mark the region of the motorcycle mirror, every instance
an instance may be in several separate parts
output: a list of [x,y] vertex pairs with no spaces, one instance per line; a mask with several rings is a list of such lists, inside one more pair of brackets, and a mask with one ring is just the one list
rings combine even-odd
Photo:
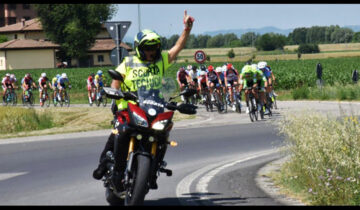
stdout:
[[111,78],[115,80],[120,80],[122,83],[124,80],[121,74],[118,72],[114,70],[110,69],[108,72]]

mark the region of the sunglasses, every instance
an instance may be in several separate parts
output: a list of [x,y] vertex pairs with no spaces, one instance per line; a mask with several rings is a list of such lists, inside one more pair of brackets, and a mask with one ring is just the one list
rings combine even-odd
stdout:
[[142,50],[147,51],[155,51],[159,49],[159,45],[157,44],[153,45],[145,45],[141,47]]

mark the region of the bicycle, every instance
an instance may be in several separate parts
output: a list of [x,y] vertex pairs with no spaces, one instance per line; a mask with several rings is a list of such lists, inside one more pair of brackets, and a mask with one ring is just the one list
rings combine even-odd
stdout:
[[257,107],[258,107],[258,103],[256,101],[255,97],[252,92],[252,87],[248,87],[247,89],[249,90],[249,94],[248,98],[249,102],[249,115],[251,122],[257,121],[258,119],[258,117],[259,111]]
[[210,95],[209,88],[207,87],[202,91],[202,95],[203,99],[205,99],[203,103],[205,105],[207,113],[208,112],[210,111],[211,113],[213,110],[213,104],[212,104]]
[[[235,104],[235,109],[236,107],[235,111],[239,113],[241,113],[241,107],[242,109],[241,101],[241,97],[240,93],[236,91],[236,87],[240,85],[238,84],[234,85],[232,85],[233,95],[233,101]],[[227,103],[229,105],[231,105],[231,98],[230,100],[231,95],[229,91],[228,91],[226,95]]]
[[[62,107],[64,103],[65,105],[65,106],[69,107],[70,105],[70,98],[65,88],[64,88],[62,92],[60,93],[62,94],[58,93],[59,95],[59,102],[61,107]],[[69,86],[69,89],[71,89],[71,86]]]
[[40,106],[43,107],[45,103],[48,108],[50,105],[50,101],[49,96],[47,91],[43,90],[43,93],[41,98],[42,102],[41,104],[40,102]]
[[106,108],[107,102],[107,98],[105,94],[101,95],[103,94],[100,94],[103,89],[103,87],[100,87],[99,91],[95,90],[95,101],[94,101],[98,107],[99,107],[102,102],[104,108],[105,106]]
[[3,105],[6,106],[10,103],[12,103],[13,106],[16,106],[17,102],[17,96],[13,88],[8,89],[10,88],[8,88],[5,94],[5,99],[3,99]]
[[32,88],[27,89],[29,90],[25,90],[25,92],[22,96],[22,100],[23,106],[29,105],[27,106],[33,106],[34,104],[34,103],[35,100],[32,92]]
[[[215,100],[211,102],[214,106],[216,106],[219,113],[220,113],[225,110],[225,106],[226,108],[226,112],[227,110],[227,105],[225,101],[224,100],[225,98],[223,93],[222,93],[221,89],[219,90],[218,88],[222,88],[220,86],[218,87],[216,87],[213,92],[212,94]],[[217,89],[221,92],[220,93],[216,90],[215,89]]]

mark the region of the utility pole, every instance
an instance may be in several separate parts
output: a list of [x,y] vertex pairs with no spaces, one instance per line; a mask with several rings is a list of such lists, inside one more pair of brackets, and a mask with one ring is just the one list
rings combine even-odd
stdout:
[[141,22],[140,9],[140,4],[138,4],[138,21],[139,33],[141,30]]

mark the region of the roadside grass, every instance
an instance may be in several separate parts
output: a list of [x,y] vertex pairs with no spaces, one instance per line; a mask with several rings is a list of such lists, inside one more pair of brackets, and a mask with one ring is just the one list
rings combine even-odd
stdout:
[[[0,107],[0,128],[1,138],[6,138],[45,135],[66,133],[90,131],[107,129],[111,129],[110,121],[114,118],[109,108],[95,107],[52,107],[40,109],[13,107]],[[187,115],[176,112],[172,121],[178,121],[188,119],[193,119],[197,116],[191,115]]]
[[309,100],[334,100],[349,101],[360,100],[360,84],[352,84],[342,85],[338,83],[335,83],[335,85],[326,85],[322,87],[310,87],[302,86],[302,87],[291,90],[290,95],[291,95],[291,99],[296,100],[304,100],[302,99]]
[[356,113],[345,114],[340,108],[343,114],[340,118],[313,112],[291,113],[287,113],[277,124],[279,128],[279,133],[285,136],[285,145],[282,151],[290,155],[290,159],[282,165],[280,171],[268,174],[283,191],[289,195],[293,195],[309,205],[360,205],[360,129],[359,118],[355,116]]

